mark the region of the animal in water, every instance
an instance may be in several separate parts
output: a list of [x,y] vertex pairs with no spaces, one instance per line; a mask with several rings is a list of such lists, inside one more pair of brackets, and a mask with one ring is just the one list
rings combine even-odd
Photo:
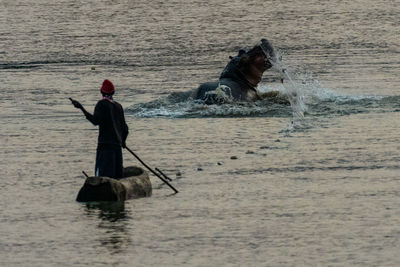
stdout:
[[217,82],[207,82],[200,85],[192,94],[192,98],[196,100],[202,100],[207,104],[220,104],[231,101],[255,101],[267,98],[274,98],[279,102],[288,103],[287,99],[277,91],[264,93],[260,93],[256,88],[261,81],[264,72],[272,67],[278,59],[277,53],[269,41],[262,38],[260,42],[248,51],[240,50],[236,56],[230,57],[230,61],[222,72]]

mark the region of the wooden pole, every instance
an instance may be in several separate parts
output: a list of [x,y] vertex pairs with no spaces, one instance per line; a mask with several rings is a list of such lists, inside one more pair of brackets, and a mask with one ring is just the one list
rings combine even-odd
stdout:
[[161,170],[156,167],[155,170],[160,173],[163,177],[169,181],[172,181],[172,179],[165,175]]
[[151,172],[160,179],[166,184],[173,190],[176,192],[174,193],[178,193],[178,190],[176,189],[157,173],[153,170],[138,157],[132,150],[127,147],[125,147],[137,160]]

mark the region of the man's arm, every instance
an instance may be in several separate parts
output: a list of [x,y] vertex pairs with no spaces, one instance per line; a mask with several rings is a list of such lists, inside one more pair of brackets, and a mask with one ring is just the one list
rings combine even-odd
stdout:
[[[83,107],[81,103],[71,98],[69,98],[72,103],[73,104],[75,108],[80,109],[82,109],[81,110],[85,116],[92,124],[97,125],[99,124],[98,118],[97,120],[96,117],[90,113]],[[95,112],[96,114],[96,109]]]

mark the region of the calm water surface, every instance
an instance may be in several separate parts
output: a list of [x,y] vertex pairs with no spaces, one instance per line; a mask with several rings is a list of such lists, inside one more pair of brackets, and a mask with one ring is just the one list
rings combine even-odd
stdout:
[[[204,1],[85,1],[40,1],[1,0],[0,5],[0,146],[0,167],[2,171],[0,193],[0,265],[7,266],[399,266],[400,262],[399,128],[400,6],[396,1]],[[75,202],[76,195],[84,181],[81,171],[93,173],[97,131],[69,102],[68,97],[78,98],[91,112],[98,99],[101,82],[106,78],[112,80],[117,88],[116,99],[125,107],[130,133],[127,143],[147,164],[161,169],[170,176],[180,193],[175,195],[155,177],[151,177],[153,185],[153,197],[116,204],[83,204]],[[268,38],[280,52],[294,82],[279,84],[280,73],[272,70],[265,74],[259,90],[296,90],[305,106],[304,119],[293,116],[293,107],[261,101],[257,103],[216,106],[206,106],[186,98],[182,93],[194,89],[202,82],[216,80],[228,60],[238,49],[251,47],[262,38]],[[124,153],[125,165],[139,165],[130,154]]]

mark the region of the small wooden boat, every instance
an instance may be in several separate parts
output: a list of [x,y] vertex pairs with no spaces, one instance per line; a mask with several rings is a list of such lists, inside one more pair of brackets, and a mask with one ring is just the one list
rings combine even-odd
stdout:
[[124,168],[124,178],[119,179],[115,179],[107,177],[97,177],[99,176],[88,177],[79,192],[76,199],[78,202],[101,201],[122,201],[133,198],[148,197],[152,195],[152,186],[147,172],[141,168],[132,166]]

